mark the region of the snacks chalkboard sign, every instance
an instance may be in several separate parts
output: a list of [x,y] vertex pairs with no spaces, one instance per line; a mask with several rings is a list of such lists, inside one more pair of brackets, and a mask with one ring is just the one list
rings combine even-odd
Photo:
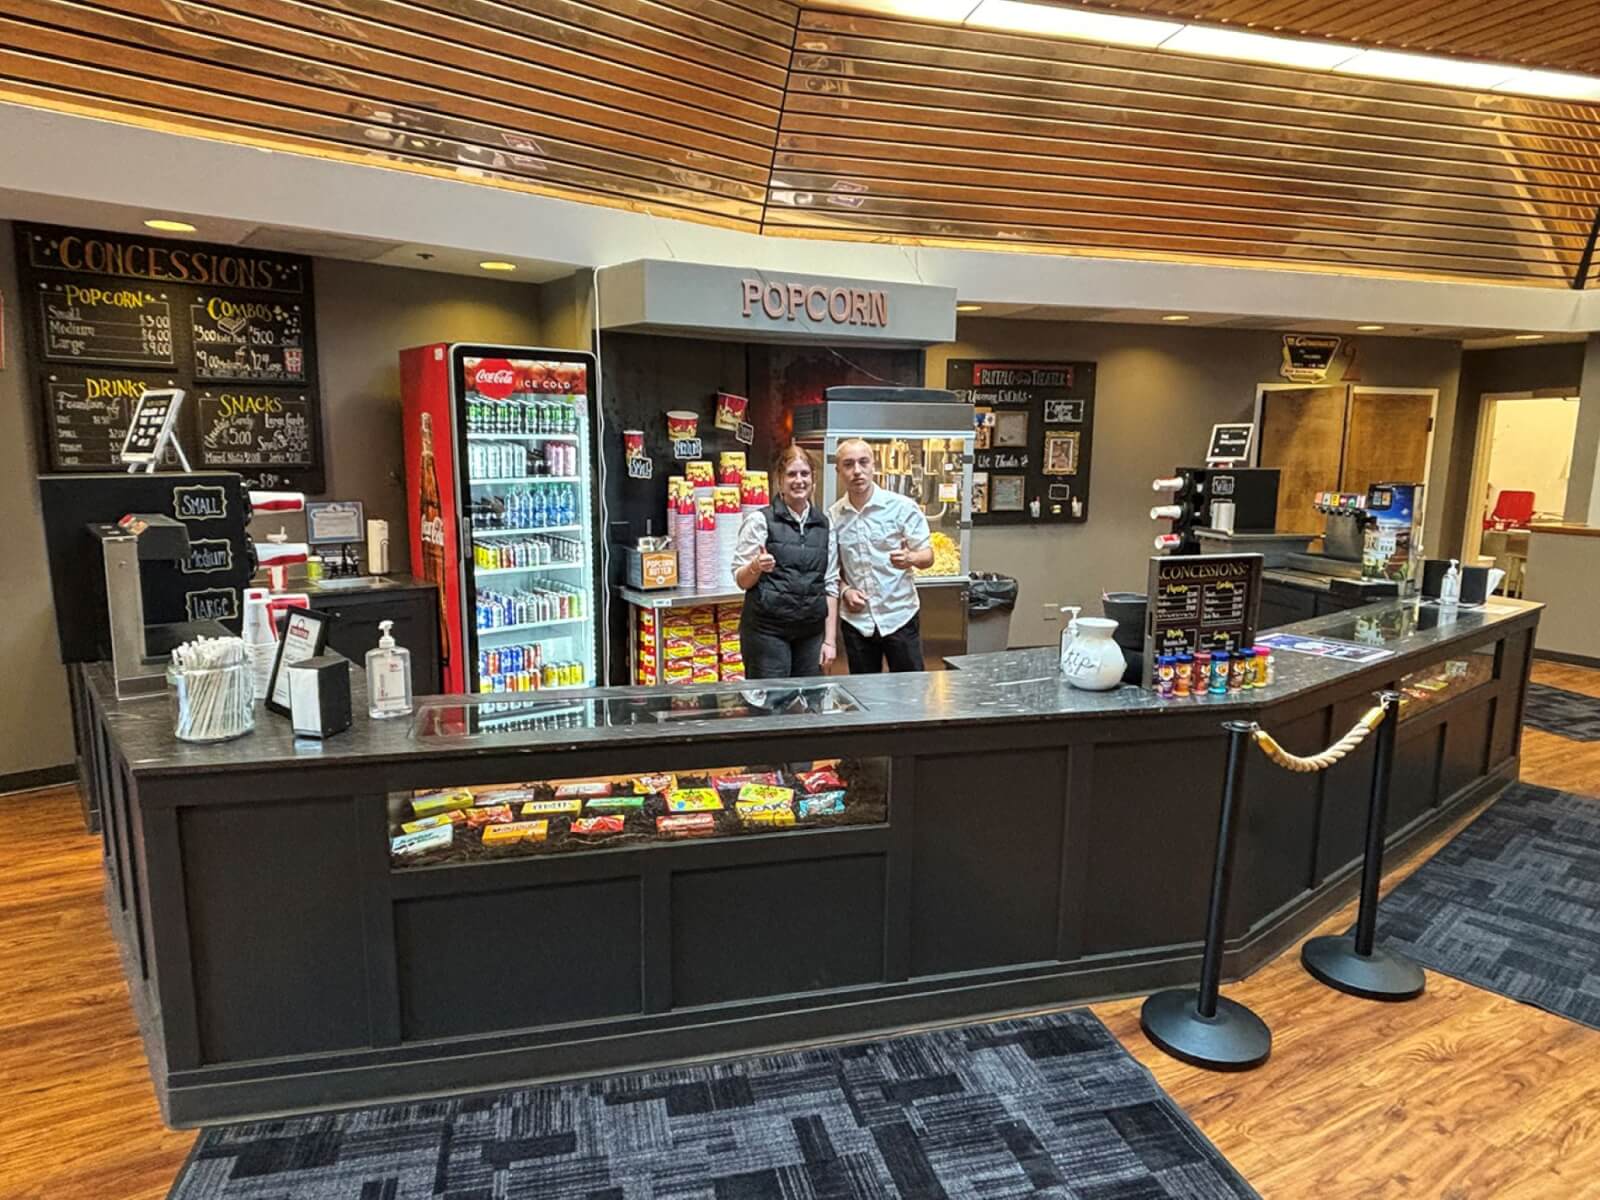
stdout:
[[1083,362],[1032,362],[952,360],[947,363],[947,387],[973,405],[976,430],[973,475],[973,524],[1077,523],[1087,520],[1094,408],[1095,364]]
[[319,492],[324,488],[310,259],[266,251],[136,235],[19,223],[15,228],[24,303],[20,307],[38,401],[42,471],[115,471],[135,401],[147,389],[179,388],[189,393],[174,426],[176,440],[194,466],[224,467],[244,475],[248,486]]
[[279,468],[306,467],[312,463],[310,407],[306,395],[273,390],[253,389],[200,393],[196,401],[200,431],[200,458],[202,466],[235,468],[258,465]]
[[169,368],[174,364],[171,308],[166,292],[142,287],[54,281],[37,285],[43,357],[50,361]]

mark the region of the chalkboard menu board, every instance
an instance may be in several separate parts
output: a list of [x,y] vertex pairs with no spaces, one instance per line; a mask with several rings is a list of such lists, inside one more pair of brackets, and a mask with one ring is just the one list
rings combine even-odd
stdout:
[[1227,555],[1155,556],[1150,559],[1144,654],[1144,684],[1150,686],[1155,656],[1197,650],[1235,650],[1253,644],[1258,624],[1262,585],[1263,557],[1259,554]]
[[973,519],[974,525],[1076,523],[1088,520],[1096,364],[1083,362],[1031,362],[952,360],[947,363],[947,387],[972,404],[977,428],[973,474]]
[[310,259],[237,247],[20,223],[16,227],[19,269],[25,301],[21,307],[40,411],[42,470],[63,472],[119,470],[118,456],[135,402],[145,388],[181,388],[188,394],[174,432],[193,465],[236,470],[253,487],[320,492],[324,487]]

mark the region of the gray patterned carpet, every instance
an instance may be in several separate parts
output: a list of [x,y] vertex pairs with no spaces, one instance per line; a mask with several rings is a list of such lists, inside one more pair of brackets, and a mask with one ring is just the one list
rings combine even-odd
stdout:
[[1381,943],[1428,968],[1600,1029],[1600,800],[1518,783],[1383,900],[1377,930]]
[[1063,1200],[1231,1200],[1257,1196],[1096,1018],[1082,1010],[861,1043],[557,1084],[475,1098],[385,1107],[204,1131],[168,1200],[844,1200],[1047,1197]]
[[1600,741],[1600,698],[1537,683],[1529,683],[1523,717],[1525,725],[1575,741]]

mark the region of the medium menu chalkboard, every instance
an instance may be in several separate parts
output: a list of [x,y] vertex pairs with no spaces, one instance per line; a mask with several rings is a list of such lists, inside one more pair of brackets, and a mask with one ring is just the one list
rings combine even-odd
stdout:
[[976,429],[973,476],[973,524],[1079,523],[1088,519],[1096,364],[1084,362],[1027,362],[952,360],[947,365],[947,387],[974,405]]
[[39,403],[43,471],[119,471],[117,457],[135,403],[144,388],[182,388],[187,394],[174,432],[193,465],[237,470],[250,486],[319,492],[324,488],[310,259],[264,251],[79,229],[18,224],[16,230],[23,293],[32,299],[21,307]]

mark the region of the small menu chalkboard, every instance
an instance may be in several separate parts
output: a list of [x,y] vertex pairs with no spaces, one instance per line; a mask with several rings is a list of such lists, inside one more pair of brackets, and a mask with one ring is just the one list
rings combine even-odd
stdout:
[[215,295],[203,296],[190,305],[190,324],[194,353],[193,376],[196,380],[271,383],[297,383],[305,381],[304,332],[303,310],[300,305],[277,300],[241,301]]
[[116,471],[134,404],[146,389],[182,388],[191,398],[177,413],[173,442],[192,462],[236,470],[252,486],[319,493],[324,488],[311,262],[306,258],[250,248],[93,230],[18,223],[15,230],[24,303],[20,307],[38,403],[42,471]]
[[1254,431],[1254,423],[1220,423],[1213,426],[1206,456],[1207,464],[1227,462],[1241,464],[1248,459]]
[[1203,650],[1234,650],[1254,643],[1261,599],[1263,558],[1260,554],[1227,555],[1155,556],[1150,559],[1143,673],[1143,686],[1151,686],[1156,656]]
[[214,467],[264,466],[273,467],[304,467],[312,463],[310,409],[306,395],[256,389],[201,393],[195,402],[199,415],[201,464]]
[[80,283],[47,282],[39,285],[38,305],[44,358],[52,361],[170,368],[174,363],[170,304],[166,293],[140,287],[92,285]]
[[951,360],[947,365],[947,387],[973,405],[976,430],[973,471],[973,524],[1079,523],[1087,519],[1096,367],[1089,362],[1030,362]]

